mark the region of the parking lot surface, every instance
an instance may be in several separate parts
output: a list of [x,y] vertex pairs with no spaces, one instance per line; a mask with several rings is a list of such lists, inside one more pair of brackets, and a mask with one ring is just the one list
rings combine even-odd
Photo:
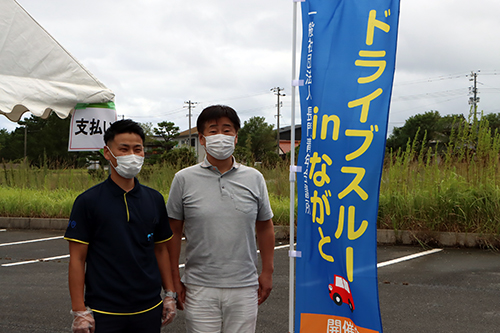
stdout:
[[[431,252],[420,247],[400,246],[378,246],[378,256],[379,298],[384,332],[389,333],[435,332],[458,333],[500,332],[500,254],[491,250],[447,248]],[[35,333],[50,332],[69,332],[72,318],[69,312],[71,308],[67,282],[68,246],[66,241],[62,239],[63,231],[0,231],[0,332],[31,332]],[[257,332],[271,333],[288,332],[288,312],[289,268],[288,247],[275,250],[275,268],[273,292],[267,301],[259,307]],[[179,313],[174,323],[165,328],[164,332],[185,332],[183,312]],[[413,254],[425,254],[412,259],[404,259]]]

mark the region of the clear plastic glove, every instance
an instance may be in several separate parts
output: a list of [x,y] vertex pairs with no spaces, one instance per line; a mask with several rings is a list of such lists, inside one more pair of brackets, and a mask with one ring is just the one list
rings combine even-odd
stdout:
[[176,315],[176,303],[173,297],[165,297],[163,300],[162,324],[162,327],[171,323],[174,319]]
[[70,311],[74,318],[72,325],[72,333],[93,333],[95,330],[95,321],[93,317],[92,311],[88,308],[84,311]]

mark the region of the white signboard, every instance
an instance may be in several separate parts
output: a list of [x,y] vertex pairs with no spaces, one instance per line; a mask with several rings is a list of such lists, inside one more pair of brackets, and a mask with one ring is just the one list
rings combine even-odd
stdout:
[[70,132],[68,151],[96,151],[102,149],[104,146],[104,142],[103,137],[106,130],[111,124],[117,120],[116,110],[114,108],[114,103],[105,103],[103,104],[93,104],[89,105],[85,108],[76,108],[72,118]]

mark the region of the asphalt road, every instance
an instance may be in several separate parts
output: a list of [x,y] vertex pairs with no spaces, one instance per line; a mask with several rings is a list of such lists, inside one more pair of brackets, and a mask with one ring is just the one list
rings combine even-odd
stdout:
[[[388,261],[428,250],[417,247],[395,246],[378,247],[378,262],[386,264],[378,269],[380,305],[383,325],[385,333],[442,332],[471,333],[500,332],[500,253],[487,250],[450,248],[410,260],[394,263]],[[67,285],[68,244],[61,237],[63,232],[33,231],[0,231],[0,332],[24,332],[43,333],[69,332],[72,318],[69,313],[70,301]],[[288,248],[276,249],[275,256],[274,288],[270,297],[259,309],[257,332],[270,333],[288,332]],[[163,331],[179,333],[185,331],[183,313],[179,312],[177,319]],[[55,237],[55,239],[30,243],[25,241]],[[18,262],[33,261],[19,266]],[[51,258],[47,261],[39,262],[41,258]]]

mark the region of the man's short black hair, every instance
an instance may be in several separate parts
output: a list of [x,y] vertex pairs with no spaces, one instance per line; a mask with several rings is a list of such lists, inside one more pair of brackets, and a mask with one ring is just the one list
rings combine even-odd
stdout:
[[126,119],[124,120],[120,120],[113,123],[105,132],[104,137],[104,141],[106,145],[115,138],[116,134],[129,133],[134,133],[140,136],[144,144],[145,136],[143,128],[136,122],[130,119]]
[[197,132],[203,134],[207,121],[213,120],[217,120],[223,117],[229,118],[235,128],[236,132],[240,129],[240,120],[235,110],[229,106],[223,105],[214,105],[206,108],[202,111],[197,120]]

